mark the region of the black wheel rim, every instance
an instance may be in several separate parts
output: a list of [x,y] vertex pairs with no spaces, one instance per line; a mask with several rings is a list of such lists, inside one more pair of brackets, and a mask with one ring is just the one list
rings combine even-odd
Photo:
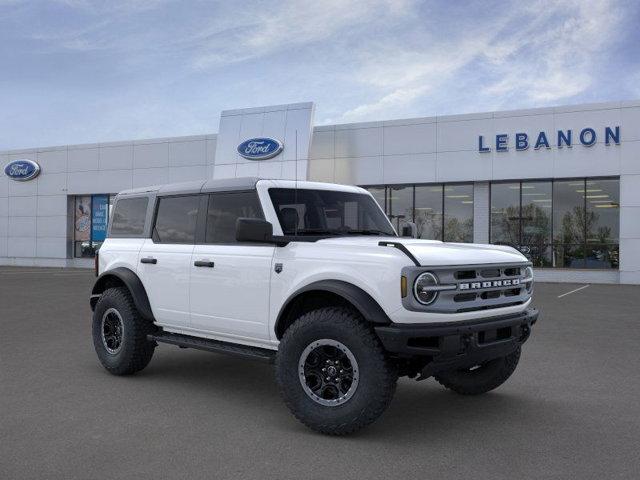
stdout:
[[109,354],[115,355],[121,350],[124,332],[124,324],[121,316],[117,310],[113,308],[108,308],[102,316],[101,327],[101,336],[104,347]]
[[359,380],[359,371],[357,362],[351,351],[343,344],[337,341],[329,339],[321,339],[311,343],[303,352],[300,358],[298,369],[301,384],[306,394],[315,402],[324,406],[335,406],[345,403],[353,396],[357,388]]

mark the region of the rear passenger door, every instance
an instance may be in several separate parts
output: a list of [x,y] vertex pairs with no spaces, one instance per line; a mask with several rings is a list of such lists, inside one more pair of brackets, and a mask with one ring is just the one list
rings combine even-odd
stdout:
[[256,191],[209,194],[207,205],[207,211],[203,237],[193,250],[191,265],[191,327],[216,337],[225,337],[259,343],[270,339],[268,328],[269,306],[269,285],[274,245],[240,243],[235,240],[236,218],[264,218]]
[[139,254],[138,273],[145,286],[156,322],[160,325],[176,331],[182,331],[189,326],[190,315],[189,308],[189,287],[191,260],[194,247],[200,199],[200,194],[158,197],[152,232],[152,239],[146,239]]

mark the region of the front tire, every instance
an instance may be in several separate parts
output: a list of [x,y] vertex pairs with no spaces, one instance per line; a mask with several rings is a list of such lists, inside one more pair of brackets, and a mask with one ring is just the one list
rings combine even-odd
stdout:
[[388,359],[376,335],[357,313],[345,308],[329,307],[319,309],[303,315],[294,322],[285,333],[280,343],[276,361],[276,376],[280,391],[286,404],[299,421],[316,431],[331,435],[343,435],[352,433],[372,423],[386,410],[394,394],[397,380],[397,369]]
[[153,355],[156,343],[147,340],[147,334],[155,332],[155,327],[152,323],[141,316],[136,308],[130,293],[125,287],[107,289],[101,296],[96,305],[93,316],[92,334],[94,347],[101,363],[107,371],[115,375],[128,375],[139,371],[146,367]]
[[459,394],[466,395],[477,395],[486,393],[500,386],[510,377],[517,367],[521,353],[521,348],[519,347],[513,353],[490,361],[476,367],[449,371],[435,375],[435,379],[443,386]]

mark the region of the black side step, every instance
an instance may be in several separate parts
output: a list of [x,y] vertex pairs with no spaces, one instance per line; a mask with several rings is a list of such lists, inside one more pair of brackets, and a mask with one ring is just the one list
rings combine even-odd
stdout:
[[166,332],[162,332],[157,334],[151,334],[147,335],[147,340],[175,345],[185,348],[190,348],[220,353],[225,353],[247,358],[273,363],[275,359],[276,351],[257,347],[235,344],[216,340]]

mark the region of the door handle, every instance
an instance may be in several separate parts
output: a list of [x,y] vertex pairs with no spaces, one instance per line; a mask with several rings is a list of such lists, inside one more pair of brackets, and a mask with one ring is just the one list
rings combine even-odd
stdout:
[[157,260],[156,258],[148,257],[143,257],[145,258],[141,258],[140,262],[142,263],[149,264],[157,264]]
[[199,267],[204,267],[213,268],[214,266],[214,262],[206,260],[199,260],[194,262],[194,266]]

